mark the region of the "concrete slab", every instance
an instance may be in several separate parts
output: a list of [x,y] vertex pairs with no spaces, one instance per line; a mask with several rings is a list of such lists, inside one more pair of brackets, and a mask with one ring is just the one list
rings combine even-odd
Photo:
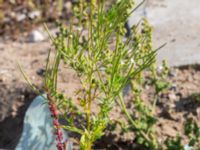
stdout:
[[[164,43],[168,43],[163,49],[159,51],[158,56],[158,63],[160,63],[163,59],[167,60],[170,66],[177,66],[189,64],[193,64],[197,63],[200,64],[200,1],[198,0],[146,0],[142,7],[135,12],[130,18],[130,24],[137,22],[142,16],[146,16],[152,25],[154,30],[153,34],[153,38],[154,48],[158,47]],[[141,0],[137,0],[138,4]]]

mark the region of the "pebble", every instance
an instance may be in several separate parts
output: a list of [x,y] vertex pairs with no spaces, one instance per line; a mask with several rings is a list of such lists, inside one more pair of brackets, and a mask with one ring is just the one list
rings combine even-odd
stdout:
[[4,17],[2,22],[8,24],[11,22],[11,18],[7,17]]
[[28,16],[30,19],[34,19],[40,17],[41,16],[41,12],[39,11],[33,11],[29,13]]
[[26,19],[26,15],[24,14],[20,14],[16,15],[16,18],[17,22],[20,22]]
[[39,69],[38,69],[36,73],[38,74],[36,75],[43,76],[45,75],[45,69],[41,68]]
[[43,34],[39,31],[37,30],[35,30],[31,32],[28,37],[28,42],[40,42],[45,40],[45,38]]
[[175,77],[176,75],[176,71],[174,70],[170,70],[168,75],[170,76],[168,77]]
[[200,120],[200,108],[197,108],[196,111],[198,120]]
[[184,150],[192,150],[194,148],[192,147],[187,144],[185,145],[184,146]]
[[170,100],[174,100],[172,101],[176,100],[176,95],[174,93],[170,93],[168,96]]
[[69,0],[68,2],[66,2],[64,6],[67,12],[69,13],[72,8],[72,4]]
[[176,91],[177,87],[177,85],[176,84],[173,84],[170,86],[170,90]]
[[157,71],[160,75],[162,73],[163,67],[164,66],[160,65],[157,67]]

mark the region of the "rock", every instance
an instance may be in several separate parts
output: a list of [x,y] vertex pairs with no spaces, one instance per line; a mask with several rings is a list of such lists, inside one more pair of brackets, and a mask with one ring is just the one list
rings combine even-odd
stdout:
[[176,95],[173,93],[169,93],[168,98],[169,96],[169,99],[173,101],[177,99]]
[[72,4],[71,1],[67,1],[64,5],[65,10],[66,8],[67,13],[71,13],[70,12],[72,8]]
[[200,120],[200,108],[197,108],[196,111],[198,120]]
[[2,22],[8,24],[12,23],[11,22],[11,18],[9,17],[4,17]]
[[17,114],[17,107],[18,106],[14,105],[12,107],[12,112],[11,113],[12,117],[15,117]]
[[176,75],[176,71],[174,70],[170,70],[168,75],[170,76],[168,77],[175,77]]
[[[45,100],[42,96],[38,96],[37,98],[33,100],[33,101],[29,107],[25,115],[24,122],[23,131],[21,137],[17,146],[14,150],[57,150],[56,145],[56,138],[54,134],[53,119],[51,118],[51,114],[49,110],[48,106]],[[62,142],[66,142],[68,140],[68,136],[66,131],[62,130],[64,138]],[[72,145],[68,143],[67,150],[72,150]]]
[[162,65],[158,65],[157,70],[158,74],[161,74],[163,70],[163,66]]
[[184,145],[184,150],[193,150],[193,147],[189,146],[189,144],[185,144],[187,145]]
[[31,32],[28,37],[28,42],[40,42],[45,40],[45,38],[43,34],[39,31],[37,30],[35,30]]
[[26,15],[24,14],[17,14],[16,17],[17,22],[20,22],[26,19]]
[[41,16],[41,12],[39,11],[33,11],[29,13],[28,12],[28,16],[30,19],[34,19],[37,18]]
[[36,73],[38,74],[36,75],[43,76],[45,75],[45,69],[41,68],[39,69],[38,69]]
[[169,89],[173,91],[176,91],[177,89],[177,85],[176,84],[172,84]]

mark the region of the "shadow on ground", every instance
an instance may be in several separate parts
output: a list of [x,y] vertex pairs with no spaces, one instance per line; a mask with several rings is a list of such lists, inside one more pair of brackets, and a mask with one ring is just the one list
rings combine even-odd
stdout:
[[189,96],[184,98],[183,98],[180,100],[176,102],[175,101],[176,108],[175,108],[177,112],[186,112],[185,115],[185,116],[189,116],[187,115],[192,114],[196,116],[198,115],[197,112],[198,114],[198,110],[200,107],[200,93],[194,93]]
[[5,148],[10,150],[14,149],[21,135],[22,130],[23,126],[23,119],[26,111],[29,105],[32,101],[36,95],[33,93],[31,89],[26,86],[22,84],[17,84],[18,85],[14,84],[10,86],[6,85],[2,82],[0,82],[0,132],[0,148]]

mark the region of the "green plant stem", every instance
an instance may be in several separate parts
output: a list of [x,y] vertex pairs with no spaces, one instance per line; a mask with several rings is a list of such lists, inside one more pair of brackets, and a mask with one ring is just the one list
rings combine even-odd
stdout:
[[89,81],[90,83],[88,94],[88,102],[87,113],[87,117],[88,127],[87,128],[89,133],[91,129],[91,122],[90,118],[91,112],[91,104],[92,98],[91,97],[92,91],[91,93],[92,88],[91,83],[92,77],[92,73],[91,73]]
[[93,26],[92,24],[93,22],[93,5],[92,0],[91,0],[90,5],[90,10],[89,23],[89,36],[87,37],[90,37],[90,43],[89,47],[91,48],[93,44],[92,41],[93,43],[93,34],[92,36],[93,28],[92,30]]
[[143,136],[150,144],[151,139],[149,139],[149,137],[142,131],[138,129],[137,125],[132,118],[130,114],[129,114],[127,109],[126,108],[122,94],[122,92],[119,96],[120,105],[122,109],[122,110],[125,114],[128,119],[133,126],[139,133],[139,135],[140,133],[142,137]]
[[155,93],[154,98],[152,109],[152,114],[155,114],[156,109],[155,111],[156,107],[156,106],[158,99],[158,94],[156,94]]
[[[91,110],[92,94],[92,80],[93,70],[94,66],[93,68],[93,63],[91,63],[91,69],[89,75],[89,86],[88,95],[87,114],[87,129],[89,133],[90,135],[91,133]],[[88,34],[89,40],[89,56],[91,60],[93,58],[92,53],[90,53],[93,47],[93,33],[92,35],[93,29],[93,23],[92,25],[93,21],[93,4],[91,0],[90,5],[89,21],[89,30]],[[90,150],[91,149],[92,143],[90,137],[88,137],[87,142],[87,150]]]

